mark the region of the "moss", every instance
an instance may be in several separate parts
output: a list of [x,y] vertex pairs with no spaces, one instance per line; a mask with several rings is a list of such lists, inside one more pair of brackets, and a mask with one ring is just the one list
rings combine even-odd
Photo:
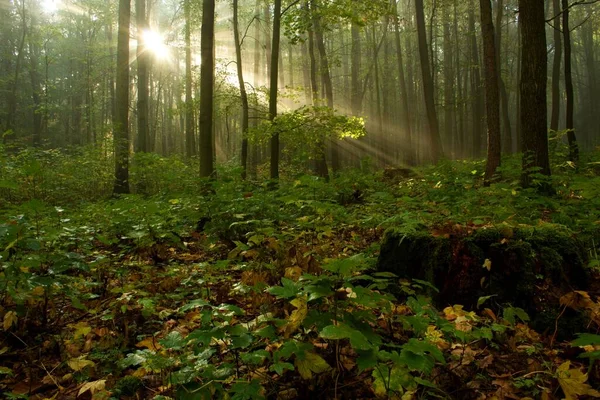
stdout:
[[138,390],[142,388],[142,382],[139,378],[132,376],[126,376],[121,379],[115,384],[114,389],[115,393],[117,393],[122,396],[134,396]]

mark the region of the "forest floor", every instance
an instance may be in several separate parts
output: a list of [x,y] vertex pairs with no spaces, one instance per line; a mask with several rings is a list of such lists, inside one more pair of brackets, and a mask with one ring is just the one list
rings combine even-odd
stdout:
[[[307,175],[281,182],[277,190],[240,180],[222,172],[219,181],[198,183],[191,178],[193,171],[171,160],[153,159],[131,176],[138,194],[112,199],[101,196],[106,175],[93,165],[77,179],[73,161],[54,154],[3,163],[6,180],[0,181],[0,322],[0,394],[10,399],[381,399],[571,399],[600,397],[600,304],[599,300],[600,244],[600,169],[597,154],[589,156],[576,171],[569,163],[554,162],[554,196],[542,196],[518,186],[518,159],[506,160],[501,180],[488,189],[481,185],[482,162],[447,162],[436,167],[368,173],[350,170],[328,183]],[[581,240],[591,284],[589,290],[565,293],[562,313],[575,312],[585,319],[587,329],[570,338],[558,338],[552,326],[542,333],[532,330],[526,311],[509,304],[484,303],[473,311],[452,303],[437,310],[428,297],[430,283],[403,279],[375,269],[383,235],[387,228],[420,229],[442,236],[459,225],[474,230],[498,226],[555,226],[569,229]]]

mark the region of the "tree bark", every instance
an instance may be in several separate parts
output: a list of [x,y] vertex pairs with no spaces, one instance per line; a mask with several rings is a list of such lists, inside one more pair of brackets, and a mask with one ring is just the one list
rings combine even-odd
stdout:
[[[281,16],[282,0],[274,0],[273,30],[272,34],[271,51],[270,84],[269,107],[269,116],[271,123],[276,118],[277,114],[278,88],[278,65],[280,49],[281,29]],[[280,146],[279,133],[274,133],[270,141],[270,178],[274,180],[279,179],[279,168]]]
[[194,157],[197,153],[197,149],[195,137],[195,126],[192,91],[193,90],[192,67],[191,40],[191,0],[185,0],[184,4],[185,22],[185,50],[186,64],[185,89],[186,93],[185,98],[185,114],[186,148],[186,157]]
[[[560,27],[560,18],[556,18],[553,22],[554,27],[553,32],[554,46],[554,50],[552,74],[552,104],[550,126],[551,131],[558,131],[559,127],[560,113],[560,81],[562,57],[562,43]],[[560,0],[553,0],[553,14],[558,15],[561,11]]]
[[493,180],[497,169],[501,163],[501,144],[499,90],[499,79],[497,67],[496,52],[496,47],[494,28],[492,17],[492,8],[490,0],[480,0],[481,27],[482,31],[485,72],[486,104],[488,134],[487,135],[487,162],[484,180],[484,185],[489,185]]
[[[520,84],[521,102],[521,130],[523,138],[523,162],[522,185],[527,188],[534,184],[534,175],[539,173],[550,176],[550,168],[548,150],[547,125],[547,96],[546,92],[547,76],[547,58],[545,26],[544,3],[538,0],[519,0],[519,18],[521,25],[521,60],[528,59],[522,65],[522,72]],[[539,182],[539,188],[545,191],[551,190],[548,182]]]
[[249,107],[248,98],[245,86],[245,82],[243,74],[242,61],[241,43],[239,31],[238,4],[238,0],[233,0],[233,17],[234,39],[235,45],[238,82],[240,89],[240,94],[242,105],[242,117],[241,121],[242,141],[241,157],[242,175],[242,179],[246,179],[247,173],[248,147],[248,140],[247,136],[249,125]]
[[137,101],[137,123],[138,131],[137,152],[149,152],[148,141],[149,131],[148,124],[149,102],[149,90],[148,86],[149,76],[149,53],[145,41],[145,32],[148,28],[146,17],[146,0],[136,0],[137,39],[138,43],[137,50],[138,94]]
[[115,179],[113,191],[114,194],[124,194],[129,193],[129,133],[129,44],[130,22],[130,0],[119,0],[119,14],[117,44],[117,61],[116,82],[115,103],[116,107],[115,112],[115,117],[113,129],[115,153]]
[[435,107],[433,80],[430,68],[429,55],[427,43],[424,14],[423,0],[415,0],[417,29],[419,48],[419,55],[421,66],[423,81],[423,86],[427,116],[429,127],[429,143],[431,147],[430,157],[433,163],[437,163],[443,155],[443,151],[441,145],[437,115]]
[[564,48],[564,67],[565,81],[566,103],[566,124],[567,136],[569,147],[569,160],[576,163],[579,161],[579,151],[574,128],[574,92],[572,75],[571,52],[572,54],[571,45],[569,18],[570,10],[568,0],[562,0],[562,6],[563,10],[562,19],[562,25]]
[[201,29],[201,71],[200,94],[199,128],[200,162],[200,177],[210,177],[214,175],[213,127],[213,107],[215,60],[214,46],[215,32],[215,0],[203,0],[202,28]]

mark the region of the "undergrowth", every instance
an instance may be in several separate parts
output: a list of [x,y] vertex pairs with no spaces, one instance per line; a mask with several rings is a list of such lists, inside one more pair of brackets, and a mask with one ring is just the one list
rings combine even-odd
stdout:
[[274,191],[268,184],[241,181],[237,168],[221,168],[217,181],[199,181],[195,163],[140,154],[132,161],[131,184],[134,194],[112,198],[112,159],[91,148],[71,151],[27,150],[14,155],[0,151],[0,315],[0,390],[6,398],[60,398],[77,395],[97,399],[151,398],[155,399],[430,398],[547,398],[600,396],[592,387],[600,384],[600,338],[598,334],[600,307],[593,294],[578,292],[579,309],[585,310],[591,328],[569,343],[552,343],[552,332],[539,333],[530,329],[526,312],[506,304],[498,309],[485,308],[485,298],[478,310],[465,310],[458,304],[437,310],[425,294],[432,290],[427,282],[402,280],[374,269],[382,235],[387,228],[401,227],[405,231],[438,231],[450,226],[535,226],[544,221],[559,224],[581,234],[589,255],[589,270],[599,271],[600,176],[598,154],[586,155],[578,170],[556,158],[552,183],[557,193],[549,198],[519,187],[520,159],[505,159],[499,181],[490,187],[482,186],[483,163],[455,161],[417,169],[397,179],[370,169],[348,170],[328,182],[310,175],[286,176]]

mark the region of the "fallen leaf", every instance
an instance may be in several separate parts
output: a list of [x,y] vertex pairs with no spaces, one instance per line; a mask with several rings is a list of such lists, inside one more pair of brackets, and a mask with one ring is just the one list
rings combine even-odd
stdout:
[[96,365],[93,361],[84,359],[85,358],[73,358],[75,359],[68,360],[67,363],[70,368],[74,371],[76,372],[80,371],[89,366],[92,367]]
[[581,396],[585,396],[600,397],[600,392],[594,389],[587,383],[588,375],[575,368],[573,369],[570,368],[570,361],[566,361],[558,367],[558,381],[565,395],[565,400],[577,400]]
[[162,347],[152,336],[141,341],[136,344],[136,347],[141,348],[146,348],[153,351],[159,351]]
[[306,296],[302,296],[295,299],[290,302],[296,309],[291,314],[287,320],[287,324],[280,329],[283,333],[285,338],[287,338],[298,329],[306,317],[308,312],[307,305],[307,300]]
[[17,324],[18,320],[18,318],[17,314],[13,311],[8,311],[5,315],[4,317],[3,324],[4,331],[8,331],[12,326]]
[[98,381],[89,382],[85,383],[80,389],[78,393],[78,397],[85,393],[89,391],[93,394],[99,391],[101,391],[105,389],[106,380],[96,380]]

